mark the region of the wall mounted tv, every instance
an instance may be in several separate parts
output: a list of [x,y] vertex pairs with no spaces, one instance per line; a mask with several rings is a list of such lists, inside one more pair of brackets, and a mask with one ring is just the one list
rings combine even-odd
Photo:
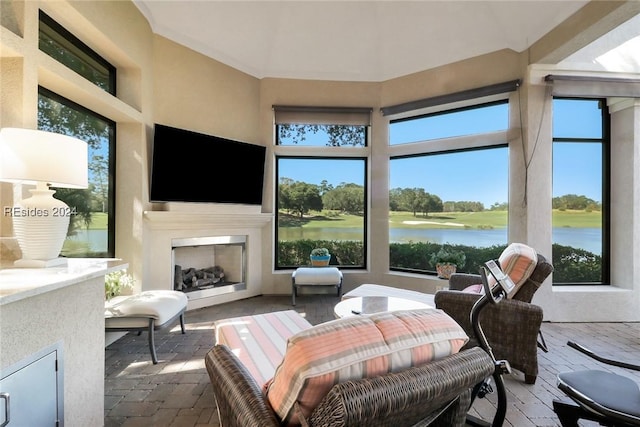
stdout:
[[227,203],[260,205],[262,201],[266,148],[262,146],[236,141],[159,124],[155,124],[151,170],[150,197],[151,202],[186,202]]

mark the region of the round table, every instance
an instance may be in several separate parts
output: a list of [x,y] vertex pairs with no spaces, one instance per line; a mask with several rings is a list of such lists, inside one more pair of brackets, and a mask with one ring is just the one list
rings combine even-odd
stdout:
[[336,318],[340,318],[362,314],[370,314],[380,312],[404,310],[434,308],[434,307],[424,303],[407,299],[395,297],[377,296],[360,297],[348,298],[341,301],[334,307],[334,313]]

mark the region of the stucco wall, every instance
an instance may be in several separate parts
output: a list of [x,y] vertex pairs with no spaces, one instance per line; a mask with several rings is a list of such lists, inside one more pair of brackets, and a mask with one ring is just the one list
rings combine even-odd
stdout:
[[18,364],[33,354],[58,343],[62,346],[63,381],[64,417],[65,426],[76,427],[102,425],[104,416],[104,305],[104,276],[96,278],[88,279],[67,287],[2,306],[0,320],[0,341],[2,349],[0,353],[0,369],[4,369],[14,364]]

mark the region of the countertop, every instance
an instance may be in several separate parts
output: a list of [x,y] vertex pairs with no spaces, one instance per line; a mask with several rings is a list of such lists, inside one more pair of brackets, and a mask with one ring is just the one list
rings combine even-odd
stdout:
[[127,268],[129,264],[119,259],[103,259],[69,258],[66,265],[47,268],[6,268],[0,269],[0,306],[18,301],[68,286],[80,283],[94,278],[103,276],[111,272]]

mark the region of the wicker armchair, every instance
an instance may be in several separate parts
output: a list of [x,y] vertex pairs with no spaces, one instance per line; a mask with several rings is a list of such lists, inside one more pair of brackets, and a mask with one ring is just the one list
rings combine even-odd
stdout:
[[[344,382],[336,384],[304,424],[310,426],[406,426],[464,426],[467,411],[470,405],[471,388],[493,373],[494,366],[489,356],[479,348],[472,348],[422,366],[373,378]],[[221,425],[225,427],[251,427],[281,426],[280,422],[264,397],[263,392],[236,356],[225,345],[217,345],[205,356],[205,363],[212,385]]]
[[[529,278],[522,286],[512,299],[504,300],[498,305],[487,307],[480,316],[480,322],[496,358],[508,360],[512,367],[524,373],[526,384],[535,384],[538,372],[537,354],[538,346],[538,337],[543,317],[543,312],[542,308],[531,303],[532,297],[542,283],[554,269],[544,256],[538,254],[537,265]],[[470,337],[474,336],[472,327],[470,323],[470,312],[473,305],[480,297],[478,294],[459,292],[470,285],[481,283],[480,275],[457,273],[452,275],[449,281],[449,290],[439,291],[435,294],[435,301],[436,307],[442,309],[459,323]],[[471,340],[465,348],[477,345],[476,340]]]

